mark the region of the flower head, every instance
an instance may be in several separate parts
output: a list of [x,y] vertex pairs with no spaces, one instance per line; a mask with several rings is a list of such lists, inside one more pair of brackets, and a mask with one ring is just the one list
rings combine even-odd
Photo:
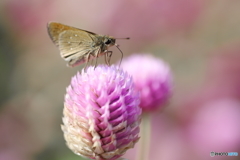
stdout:
[[126,59],[123,60],[122,66],[124,70],[126,70],[129,74],[133,76],[133,79],[137,90],[139,90],[141,94],[141,101],[140,106],[143,110],[148,111],[156,109],[164,103],[169,97],[171,93],[172,87],[172,77],[170,69],[168,65],[163,61],[162,60],[147,54],[135,54]]
[[70,86],[67,89],[67,93],[65,97],[63,122],[62,129],[63,130],[65,139],[69,148],[75,153],[92,159],[103,160],[114,160],[120,157],[125,153],[127,149],[132,148],[139,138],[139,127],[141,111],[139,107],[139,94],[134,89],[131,76],[114,66],[98,66],[97,68],[89,67],[86,72],[79,73],[72,78]]

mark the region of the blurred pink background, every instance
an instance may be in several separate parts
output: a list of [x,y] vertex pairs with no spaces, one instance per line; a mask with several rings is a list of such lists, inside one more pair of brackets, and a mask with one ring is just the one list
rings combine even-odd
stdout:
[[[74,154],[66,147],[62,132],[60,128],[65,90],[69,83],[72,76],[82,69],[83,65],[68,69],[65,62],[60,57],[57,47],[53,44],[48,36],[46,26],[47,22],[54,21],[101,34],[105,34],[117,37],[131,37],[131,40],[116,40],[126,57],[134,53],[148,52],[168,62],[174,74],[174,92],[166,108],[152,115],[151,122],[152,127],[149,160],[177,160],[181,159],[188,160],[206,160],[211,159],[236,160],[240,157],[210,157],[210,152],[240,152],[240,26],[240,1],[214,0],[210,1],[194,0],[145,0],[141,1],[133,0],[103,0],[99,1],[75,0],[58,0],[53,1],[41,0],[1,0],[0,5],[0,74],[0,85],[1,89],[0,102],[0,160],[75,160],[81,158]],[[130,160],[135,160],[138,145],[133,149],[129,150],[124,157]],[[111,62],[117,62],[121,56],[120,52],[112,46],[113,54]],[[104,63],[103,58],[99,58],[99,63]]]

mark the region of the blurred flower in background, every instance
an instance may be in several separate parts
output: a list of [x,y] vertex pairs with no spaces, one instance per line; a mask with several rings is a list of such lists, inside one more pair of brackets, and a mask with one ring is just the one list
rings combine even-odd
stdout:
[[141,135],[139,151],[137,153],[136,159],[140,160],[144,160],[149,158],[148,156],[150,151],[151,131],[151,113],[155,112],[158,109],[162,108],[172,93],[173,84],[172,83],[172,75],[169,66],[162,60],[155,57],[150,54],[133,54],[132,56],[123,59],[122,65],[123,69],[127,71],[133,78],[135,88],[140,92],[140,106],[143,110],[142,122],[141,127]]
[[145,111],[152,111],[163,106],[163,104],[167,101],[170,96],[171,95],[173,86],[172,81],[172,75],[169,67],[165,62],[158,58],[153,56],[150,54],[133,54],[133,55],[127,58],[123,59],[123,61],[121,65],[123,69],[133,76],[134,83],[136,88],[140,93],[141,94],[141,98],[140,107]]
[[[146,1],[128,0],[114,1],[110,0],[92,1],[59,0],[55,1],[25,0],[21,1],[13,0],[0,0],[0,35],[1,94],[0,123],[1,127],[0,134],[0,160],[10,159],[63,160],[69,160],[82,159],[68,150],[65,144],[60,126],[63,106],[62,101],[70,79],[82,67],[67,68],[60,56],[58,50],[51,41],[47,33],[46,25],[48,21],[54,21],[101,34],[110,35],[116,37],[131,37],[129,41],[117,41],[126,57],[132,53],[141,52],[152,53],[154,57],[161,58],[170,65],[174,76],[174,91],[168,106],[164,110],[152,112],[151,125],[151,137],[148,159],[154,160],[165,159],[171,160],[182,159],[191,159],[203,160],[212,159],[209,155],[208,150],[215,148],[216,153],[221,147],[225,152],[236,151],[240,153],[240,149],[237,134],[238,114],[240,71],[240,51],[239,46],[240,38],[240,9],[240,1],[231,1],[219,0],[215,1],[165,0],[156,0]],[[135,147],[127,152],[124,157],[130,160],[136,160],[139,142]],[[119,61],[120,55],[118,50],[113,47],[113,63]],[[217,122],[225,124],[232,123],[226,128],[222,125],[213,125]],[[230,157],[216,157],[214,159],[227,159]],[[103,59],[99,57],[99,63],[104,63]],[[211,139],[211,145],[207,144],[207,139]],[[239,160],[239,157],[231,157],[231,159]],[[214,132],[215,127],[220,133]]]

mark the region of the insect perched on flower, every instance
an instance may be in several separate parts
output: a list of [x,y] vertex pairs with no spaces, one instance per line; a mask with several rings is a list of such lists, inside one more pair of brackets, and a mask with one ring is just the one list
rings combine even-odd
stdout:
[[[99,35],[95,33],[88,31],[69,26],[54,22],[49,22],[48,25],[48,31],[49,35],[52,40],[59,48],[61,57],[66,61],[68,62],[68,66],[74,67],[74,66],[87,62],[86,66],[89,61],[89,60],[93,58],[97,58],[102,55],[106,56],[105,57],[105,61],[109,66],[110,64],[110,59],[113,51],[109,51],[108,48],[114,45],[118,48],[122,55],[123,57],[123,54],[116,43],[115,44],[116,38],[110,36],[104,35]],[[97,60],[96,60],[95,65],[96,67],[97,61]],[[123,38],[126,39],[130,39],[128,38]]]

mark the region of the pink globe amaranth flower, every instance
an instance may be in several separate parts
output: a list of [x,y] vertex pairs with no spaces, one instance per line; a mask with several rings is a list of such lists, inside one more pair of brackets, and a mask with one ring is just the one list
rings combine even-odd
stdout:
[[93,159],[102,160],[114,160],[120,157],[130,148],[134,147],[139,138],[139,128],[141,109],[139,106],[139,95],[134,88],[131,76],[122,70],[115,66],[98,66],[97,68],[89,67],[84,73],[84,70],[73,77],[70,85],[67,89],[67,93],[65,97],[63,122],[62,129],[63,130],[65,139],[69,148],[76,154]]
[[127,71],[129,74],[133,76],[134,83],[137,90],[140,91],[141,97],[140,107],[145,111],[151,111],[156,109],[163,104],[164,104],[171,94],[172,88],[172,77],[170,69],[168,65],[163,61],[149,54],[134,54],[128,58],[123,60],[122,65],[123,69]]

